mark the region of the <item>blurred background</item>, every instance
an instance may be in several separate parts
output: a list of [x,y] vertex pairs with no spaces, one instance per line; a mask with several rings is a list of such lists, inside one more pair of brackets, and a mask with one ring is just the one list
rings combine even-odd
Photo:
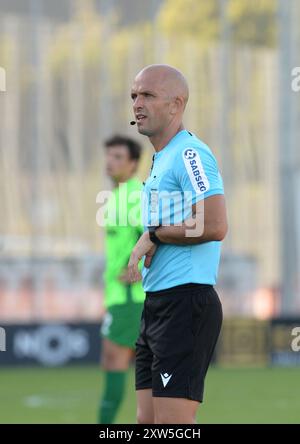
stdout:
[[[218,288],[223,304],[225,320],[215,363],[220,366],[300,366],[300,354],[291,349],[292,329],[300,324],[300,94],[295,87],[295,68],[300,66],[300,1],[293,0],[0,0],[0,66],[6,75],[6,91],[0,92],[0,323],[6,333],[6,352],[0,352],[0,367],[35,365],[56,367],[68,364],[96,364],[99,353],[99,326],[103,313],[102,275],[105,259],[103,252],[103,229],[96,224],[97,193],[112,186],[104,172],[104,139],[116,132],[138,138],[145,148],[138,177],[143,180],[148,176],[153,150],[148,140],[138,135],[136,128],[128,124],[132,117],[130,90],[133,77],[145,64],[168,63],[182,70],[188,80],[191,94],[185,117],[185,125],[211,147],[218,160],[225,187],[230,229],[223,246]],[[40,406],[40,400],[29,395],[29,406]],[[87,390],[73,400],[80,404]],[[65,421],[76,421],[70,411]]]

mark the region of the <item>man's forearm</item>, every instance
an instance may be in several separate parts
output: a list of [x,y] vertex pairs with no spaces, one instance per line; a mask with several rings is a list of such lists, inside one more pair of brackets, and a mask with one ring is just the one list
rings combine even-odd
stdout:
[[196,225],[195,219],[191,219],[186,220],[181,226],[162,226],[157,229],[155,233],[159,240],[163,243],[179,245],[193,245],[207,242],[211,241],[220,240],[220,236],[214,224],[208,224],[204,226],[198,222]]

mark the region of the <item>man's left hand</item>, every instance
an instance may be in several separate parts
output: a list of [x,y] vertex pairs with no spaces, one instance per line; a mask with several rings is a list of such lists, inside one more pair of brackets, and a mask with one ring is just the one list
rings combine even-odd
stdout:
[[139,269],[138,271],[138,266],[139,262],[143,256],[147,256],[145,258],[144,266],[148,268],[151,264],[152,259],[156,251],[157,247],[154,243],[150,240],[148,231],[145,231],[136,244],[132,252],[128,265],[128,272],[131,282],[136,282],[141,279],[141,275]]

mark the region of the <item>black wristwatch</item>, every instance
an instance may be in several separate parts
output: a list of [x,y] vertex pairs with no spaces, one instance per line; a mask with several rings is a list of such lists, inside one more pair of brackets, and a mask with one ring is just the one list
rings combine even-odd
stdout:
[[148,229],[149,233],[149,237],[152,242],[157,245],[161,244],[162,243],[156,235],[155,231],[160,227],[158,226],[149,226]]

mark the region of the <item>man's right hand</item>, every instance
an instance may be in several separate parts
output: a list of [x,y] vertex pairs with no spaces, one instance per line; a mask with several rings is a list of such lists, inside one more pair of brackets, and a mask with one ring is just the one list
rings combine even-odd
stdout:
[[151,264],[152,259],[156,251],[157,247],[157,246],[155,243],[152,248],[149,250],[145,256],[144,266],[147,268],[149,268]]
[[[118,279],[121,282],[125,284],[130,284],[131,282],[128,270],[127,271],[127,267],[120,275]],[[138,279],[141,280],[141,279],[142,278]]]

